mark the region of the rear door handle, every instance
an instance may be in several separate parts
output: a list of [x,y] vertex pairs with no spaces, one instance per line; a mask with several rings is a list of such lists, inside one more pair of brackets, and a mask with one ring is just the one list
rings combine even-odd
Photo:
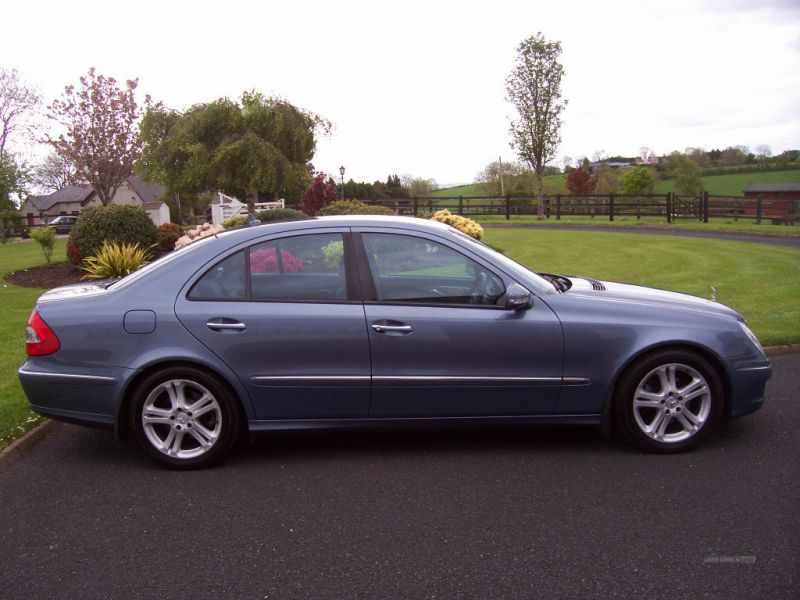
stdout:
[[246,328],[246,324],[241,322],[218,322],[210,321],[206,324],[209,329],[217,331],[231,330],[236,331],[244,331]]
[[399,333],[411,333],[413,330],[412,326],[408,325],[389,325],[377,323],[373,323],[371,327],[375,332],[380,333],[392,332]]

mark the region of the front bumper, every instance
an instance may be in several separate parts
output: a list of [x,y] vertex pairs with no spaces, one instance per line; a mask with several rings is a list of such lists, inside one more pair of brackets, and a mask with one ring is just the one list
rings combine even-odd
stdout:
[[727,417],[732,418],[739,417],[756,411],[763,405],[765,388],[767,382],[772,374],[772,368],[769,362],[762,354],[753,357],[734,360],[730,381],[730,400]]

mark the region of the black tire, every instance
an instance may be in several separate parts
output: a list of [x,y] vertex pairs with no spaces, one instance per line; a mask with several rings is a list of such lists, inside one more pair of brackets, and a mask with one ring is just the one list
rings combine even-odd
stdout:
[[199,369],[192,367],[171,367],[150,375],[137,386],[130,405],[130,424],[139,445],[152,459],[174,468],[185,469],[205,467],[222,458],[235,442],[239,434],[241,414],[238,403],[218,379]]
[[724,405],[723,387],[716,371],[706,359],[694,352],[679,350],[665,350],[643,357],[622,375],[617,385],[614,401],[616,424],[627,439],[639,447],[648,451],[662,453],[680,452],[696,446],[719,425]]

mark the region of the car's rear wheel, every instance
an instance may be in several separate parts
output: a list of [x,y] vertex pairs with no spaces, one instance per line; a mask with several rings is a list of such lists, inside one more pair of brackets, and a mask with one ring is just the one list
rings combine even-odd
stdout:
[[196,468],[206,466],[219,459],[228,451],[238,435],[240,418],[238,406],[225,387],[217,379],[198,369],[190,367],[177,367],[163,370],[151,375],[141,382],[134,393],[130,414],[131,424],[138,442],[148,455],[163,463],[180,468]]
[[707,437],[719,423],[723,408],[722,386],[716,371],[702,356],[690,351],[665,351],[643,358],[622,376],[618,385],[615,400],[617,424],[627,438],[640,447],[655,452],[678,452],[693,447]]

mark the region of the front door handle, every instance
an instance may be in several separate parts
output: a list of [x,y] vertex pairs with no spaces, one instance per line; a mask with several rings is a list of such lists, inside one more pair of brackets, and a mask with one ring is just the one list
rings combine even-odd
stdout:
[[244,331],[246,328],[246,324],[241,322],[218,322],[210,321],[205,325],[210,329],[217,331],[229,330],[238,331]]
[[375,332],[380,333],[385,333],[389,332],[396,333],[411,333],[413,330],[412,326],[405,324],[392,325],[377,323],[373,323],[371,327]]

